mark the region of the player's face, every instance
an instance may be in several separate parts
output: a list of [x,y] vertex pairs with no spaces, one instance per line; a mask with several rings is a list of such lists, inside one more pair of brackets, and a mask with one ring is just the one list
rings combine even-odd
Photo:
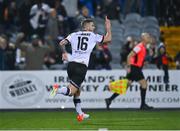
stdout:
[[147,44],[150,43],[152,43],[152,39],[150,35],[148,34],[144,36],[144,39]]

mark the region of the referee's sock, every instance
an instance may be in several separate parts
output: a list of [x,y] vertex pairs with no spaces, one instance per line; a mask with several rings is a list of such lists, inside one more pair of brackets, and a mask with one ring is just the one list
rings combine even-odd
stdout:
[[62,88],[58,88],[57,94],[62,94],[68,96],[70,96],[71,92],[69,88],[67,87],[60,87]]
[[75,108],[77,113],[79,114],[83,114],[81,107],[81,101],[79,97],[80,96],[74,96],[73,103],[74,101]]
[[106,107],[109,111],[109,108],[113,99],[114,99],[120,94],[114,93],[110,98],[106,98],[105,100],[106,104]]
[[108,99],[111,101],[117,97],[118,96],[120,95],[116,93],[115,93]]
[[141,105],[144,105],[145,103],[146,91],[146,89],[145,89],[141,87],[140,86],[141,98]]

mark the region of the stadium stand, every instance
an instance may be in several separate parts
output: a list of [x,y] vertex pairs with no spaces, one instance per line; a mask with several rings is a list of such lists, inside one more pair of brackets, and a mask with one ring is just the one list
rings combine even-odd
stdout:
[[122,22],[125,23],[129,23],[130,22],[131,24],[132,20],[134,24],[134,22],[139,23],[141,20],[141,16],[137,13],[130,13],[128,14],[127,14],[124,21]]
[[[174,58],[177,52],[180,51],[180,27],[162,27],[160,28],[161,32],[165,33],[164,34],[164,39],[167,51],[168,54],[173,58]],[[175,62],[173,61],[171,62],[170,63],[170,68],[175,68]]]
[[[154,36],[157,42],[159,42],[160,32],[159,26],[157,18],[153,17],[154,16],[142,17],[136,13],[129,13],[121,23],[120,24],[118,20],[111,20],[112,26],[112,44],[109,45],[109,49],[111,50],[113,59],[112,60],[112,68],[117,69],[117,68],[121,68],[121,65],[119,65],[120,59],[121,59],[119,53],[122,46],[126,40],[128,36],[134,37],[133,38],[137,41],[139,41],[142,32],[147,32]],[[96,32],[102,34],[104,33],[105,29],[103,23],[104,25],[104,21],[102,18],[98,17],[94,19],[96,20],[95,21],[97,26]]]
[[[120,57],[119,53],[122,45],[124,44],[127,37],[130,36],[134,37],[137,42],[140,38],[140,34],[143,32],[148,32],[155,37],[157,45],[159,44],[159,37],[161,37],[160,31],[160,25],[166,26],[161,28],[164,33],[168,52],[173,58],[179,50],[179,27],[165,27],[168,26],[179,26],[179,17],[178,8],[179,2],[175,0],[173,1],[164,1],[164,6],[158,2],[152,1],[148,1],[148,2],[139,4],[135,3],[130,3],[133,1],[126,1],[122,2],[121,0],[114,3],[121,7],[118,11],[119,15],[115,15],[116,17],[111,19],[112,27],[112,44],[108,47],[112,53],[112,68],[121,68],[121,65],[119,65]],[[1,18],[0,19],[0,34],[4,34],[8,36],[10,42],[13,43],[16,39],[16,35],[20,32],[25,32],[25,41],[30,41],[31,35],[35,34],[29,24],[30,17],[29,16],[31,7],[37,2],[21,0],[23,1],[17,1],[0,1],[0,7],[2,7],[0,13]],[[59,37],[64,37],[71,32],[77,29],[76,25],[80,22],[77,22],[76,18],[81,12],[81,7],[85,5],[82,1],[78,0],[74,0],[73,2],[69,0],[63,0],[61,5],[64,9],[65,15],[61,14],[61,11],[58,11],[57,4],[55,4],[55,0],[50,1],[48,0],[42,0],[52,9],[56,9],[57,16],[56,16],[61,28],[63,24],[67,26],[66,31],[59,27],[59,35],[58,40],[54,39],[50,40],[49,37],[45,36],[45,42],[50,41],[52,43],[58,43],[55,41],[59,41]],[[104,11],[107,4],[107,1],[98,0],[93,3],[89,1],[94,6],[93,8],[94,14],[90,13],[90,17],[94,19],[96,23],[97,27],[97,33],[104,34],[105,29],[104,26],[104,16],[108,14]],[[54,69],[58,69],[62,67],[60,64],[59,59],[55,59],[56,63],[55,65],[50,65]],[[15,66],[19,64],[16,60]],[[162,10],[167,8],[167,12]],[[173,11],[175,15],[171,15]],[[126,13],[125,9],[129,10]],[[70,2],[73,4],[66,4]],[[150,6],[149,2],[151,3],[152,7]],[[92,11],[89,7],[88,10]],[[81,2],[81,6],[79,5]],[[173,10],[169,10],[173,8]],[[174,11],[176,9],[178,11]],[[117,16],[121,16],[117,18]],[[172,67],[174,67],[172,63]]]
[[141,19],[141,23],[143,27],[143,31],[142,29],[143,32],[147,32],[154,36],[156,39],[156,41],[159,41],[160,34],[160,30],[159,23],[156,17],[150,16],[146,16],[148,17],[144,17]]

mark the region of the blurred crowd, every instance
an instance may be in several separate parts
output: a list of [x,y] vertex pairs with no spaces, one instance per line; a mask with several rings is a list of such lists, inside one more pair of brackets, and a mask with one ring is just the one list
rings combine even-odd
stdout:
[[[80,29],[80,23],[85,18],[94,18],[99,17],[104,18],[105,14],[112,20],[117,19],[120,23],[128,13],[135,12],[141,14],[141,16],[155,16],[159,21],[159,25],[170,26],[176,26],[180,25],[179,21],[180,15],[180,0],[0,0],[0,70],[25,70],[60,69],[66,69],[66,64],[61,59],[61,51],[58,45],[58,42],[72,32]],[[163,65],[168,65],[168,61],[175,60],[178,70],[180,67],[180,55],[179,51],[175,58],[170,58],[166,52],[166,50],[163,39],[160,39],[160,43],[154,42],[153,46],[149,47],[148,50],[147,63],[156,64],[158,68],[167,69]],[[111,53],[106,44],[102,46],[97,45],[91,55],[89,69],[111,69],[111,60],[113,59]],[[125,66],[127,55],[138,41],[135,41],[132,37],[128,37],[120,52],[121,59],[120,64]],[[67,46],[67,51],[71,54],[71,47]]]

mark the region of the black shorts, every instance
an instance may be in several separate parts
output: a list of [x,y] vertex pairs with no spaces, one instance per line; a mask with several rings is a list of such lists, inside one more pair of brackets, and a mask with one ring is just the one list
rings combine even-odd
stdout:
[[87,66],[86,65],[74,62],[69,62],[67,67],[67,71],[69,79],[70,79],[70,83],[79,89],[82,83],[85,78],[87,70]]
[[131,72],[127,74],[126,78],[133,81],[137,81],[141,80],[145,78],[142,71],[142,68],[135,66],[131,65],[130,69],[131,67]]

